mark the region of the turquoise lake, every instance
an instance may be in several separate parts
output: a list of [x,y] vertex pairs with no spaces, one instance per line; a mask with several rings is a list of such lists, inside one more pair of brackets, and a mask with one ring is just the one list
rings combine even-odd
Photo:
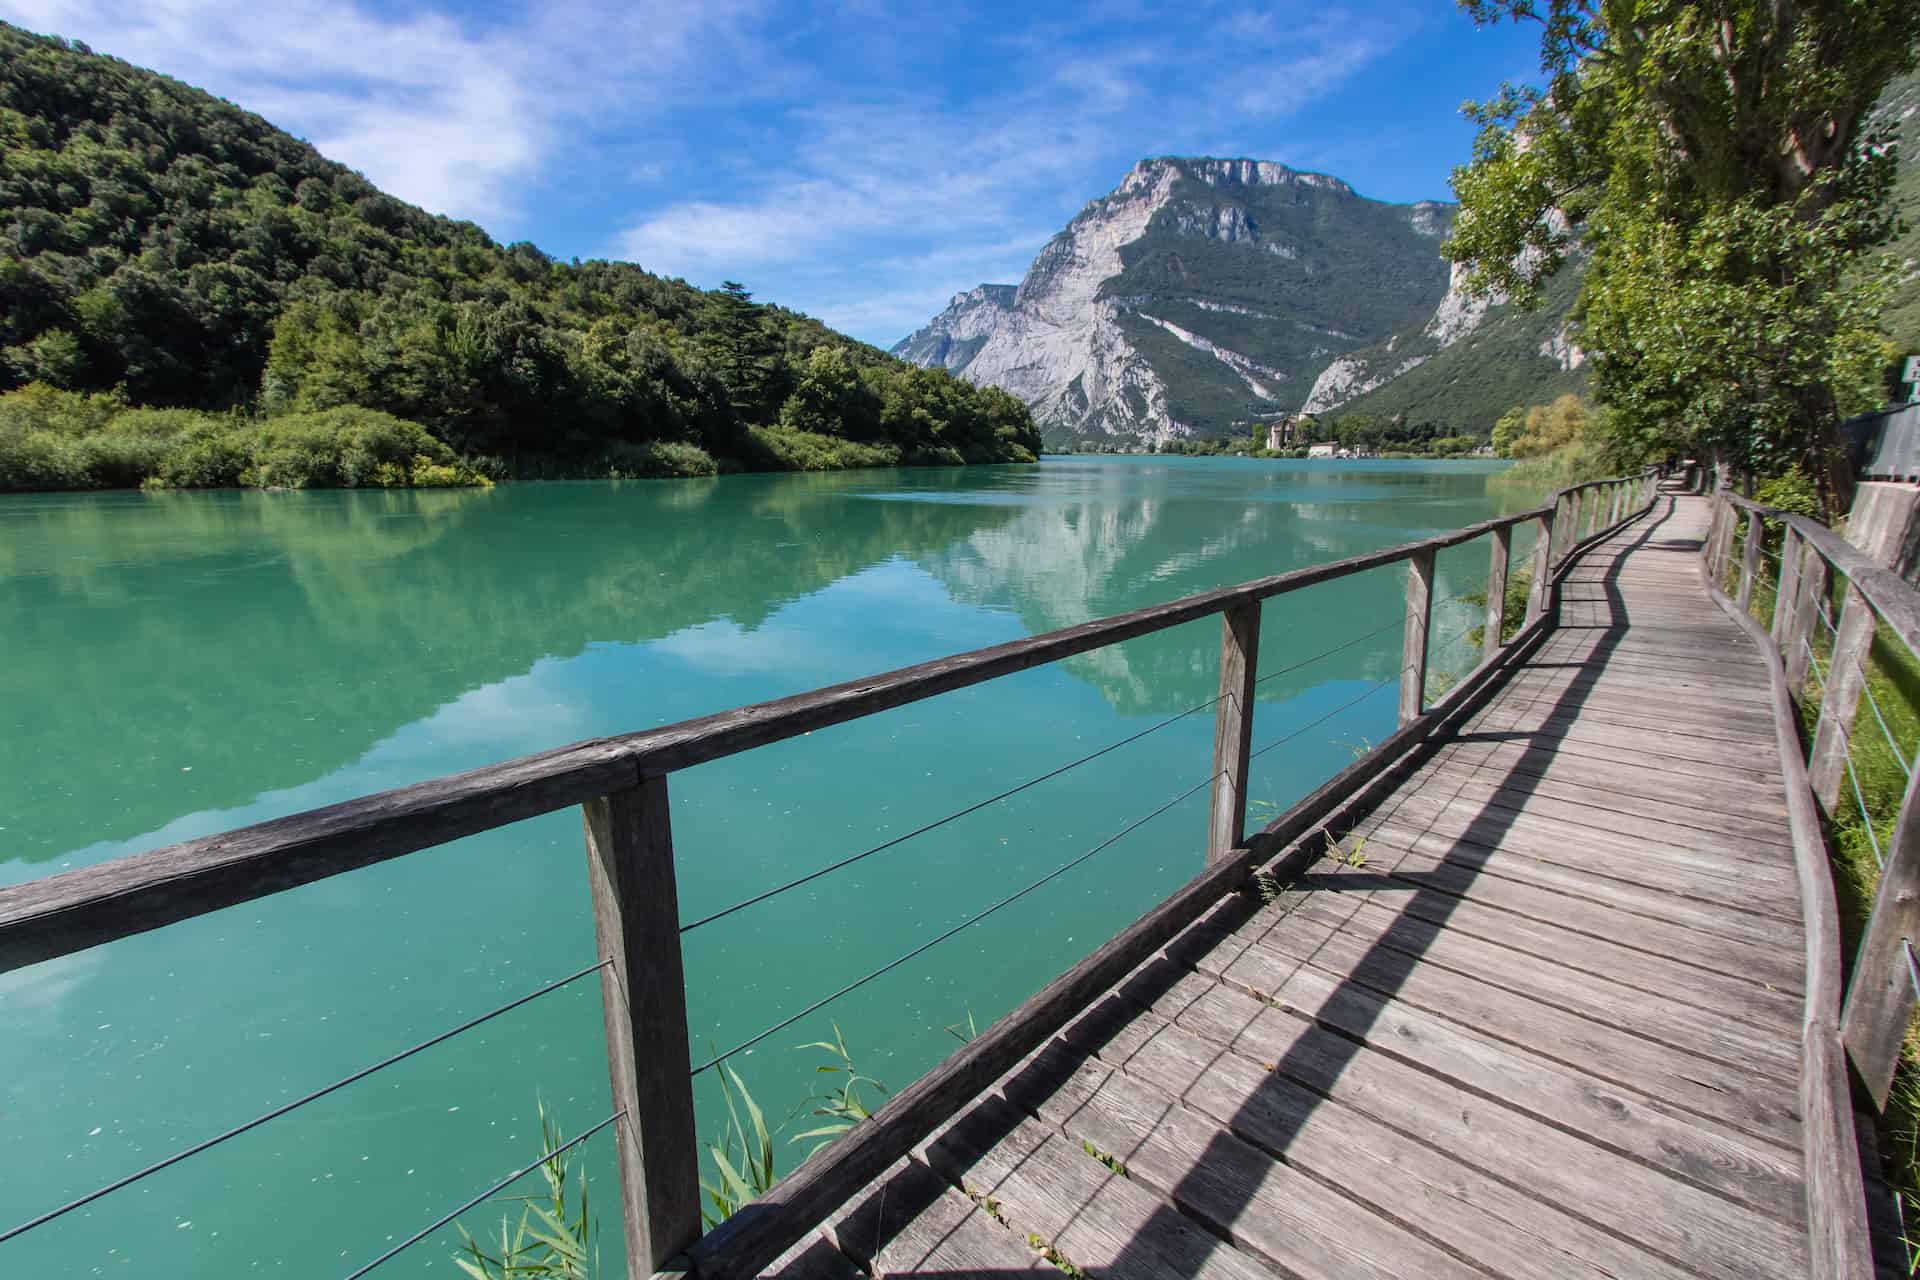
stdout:
[[[1533,496],[1488,487],[1500,464],[1132,458],[1050,458],[1038,466],[502,486],[491,491],[79,494],[0,497],[0,885],[21,881],[595,736],[656,726],[1434,534],[1533,504]],[[579,812],[568,810],[0,977],[0,1231],[594,961]],[[609,1115],[598,985],[589,978],[1,1246],[4,1275],[343,1277],[539,1153],[538,1104],[571,1136]],[[689,921],[979,800],[1205,702],[1215,694],[1220,623],[1211,619],[672,776],[681,916]],[[1209,711],[1187,717],[1066,775],[683,937],[694,1060],[703,1061],[921,944],[1143,818],[1208,776],[1213,728]],[[773,1119],[801,1132],[822,1055],[796,1047],[842,1030],[863,1073],[901,1087],[949,1052],[970,1018],[983,1028],[1201,869],[1207,798],[1200,790],[1044,887],[730,1060]],[[1254,822],[1283,808],[1393,729],[1405,570],[1395,566],[1267,603],[1253,747]],[[1437,672],[1470,669],[1487,553],[1481,541],[1440,555],[1433,631]],[[598,1215],[603,1276],[624,1275],[610,1142],[604,1132],[579,1148]],[[455,1275],[451,1227],[405,1251],[375,1274]],[[699,1078],[702,1133],[719,1132],[718,1092],[711,1071]],[[463,1220],[480,1233],[518,1207],[489,1203]],[[780,1140],[784,1168],[808,1150]]]

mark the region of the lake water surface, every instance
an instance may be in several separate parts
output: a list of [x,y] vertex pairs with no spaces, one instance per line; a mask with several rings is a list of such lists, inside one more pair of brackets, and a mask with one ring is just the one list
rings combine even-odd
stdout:
[[[594,736],[643,729],[1433,534],[1528,505],[1524,495],[1488,491],[1495,464],[1071,458],[1020,467],[505,486],[489,491],[43,495],[0,498],[0,883],[12,883]],[[0,1230],[593,962],[579,814],[550,815],[0,978]],[[538,1154],[537,1103],[573,1135],[609,1114],[597,983],[587,979],[0,1247],[5,1275],[343,1276]],[[1212,619],[673,776],[681,917],[691,920],[972,803],[1206,701],[1216,692],[1219,621]],[[794,891],[684,935],[695,1062],[737,1044],[1100,844],[1203,780],[1211,766],[1212,714],[1190,715],[1091,764]],[[983,1028],[1200,869],[1208,798],[1203,788],[1037,891],[731,1060],[773,1119],[801,1132],[820,1054],[795,1047],[842,1029],[863,1073],[902,1086],[949,1051],[970,1017]],[[1283,808],[1393,728],[1404,569],[1324,584],[1266,605],[1254,739],[1254,817]],[[1478,658],[1464,639],[1486,571],[1484,540],[1439,557],[1434,667],[1458,673]],[[606,1134],[580,1148],[601,1219],[603,1275],[625,1274]],[[453,1274],[451,1228],[406,1251],[377,1274]],[[699,1079],[702,1132],[718,1132],[713,1072]],[[465,1219],[478,1232],[501,1217],[491,1204]]]

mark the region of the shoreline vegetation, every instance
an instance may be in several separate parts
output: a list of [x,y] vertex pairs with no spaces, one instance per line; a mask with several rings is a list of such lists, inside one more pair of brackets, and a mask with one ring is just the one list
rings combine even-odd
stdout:
[[1023,448],[965,452],[949,446],[925,445],[908,450],[886,441],[864,442],[775,424],[744,427],[736,454],[716,456],[696,443],[675,440],[611,441],[595,458],[538,456],[510,461],[497,457],[462,455],[420,424],[357,404],[264,418],[237,411],[137,408],[110,394],[72,392],[36,383],[0,395],[0,493],[113,489],[486,487],[506,480],[688,478],[752,471],[805,471],[1037,461],[1037,453]]
[[707,291],[621,261],[559,261],[529,243],[499,244],[475,224],[429,214],[390,195],[259,117],[183,83],[69,42],[0,23],[0,202],[11,222],[0,256],[0,491],[141,486],[448,484],[515,478],[703,475],[731,471],[1035,461],[1041,436],[1018,398],[899,360],[795,311],[759,302],[737,281]]

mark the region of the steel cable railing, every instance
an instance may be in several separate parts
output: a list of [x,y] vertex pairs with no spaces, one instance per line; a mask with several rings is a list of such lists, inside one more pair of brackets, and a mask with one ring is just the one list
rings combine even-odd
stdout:
[[608,962],[603,960],[544,986],[295,1099],[72,1200],[1,1233],[0,1244],[53,1221],[66,1214],[259,1127],[504,1014],[565,987],[579,979],[605,968]]
[[481,1193],[351,1273],[345,1280],[358,1280],[413,1245],[418,1243],[518,1180],[584,1142],[624,1117],[627,1113],[622,1109],[572,1139],[544,1153],[540,1158],[503,1178]]
[[[838,860],[680,925],[680,933],[686,934],[840,870],[850,867],[1031,789],[1158,732],[1220,702],[1219,694],[1112,743],[861,851]],[[1256,679],[1255,684],[1262,684],[1335,655],[1404,624],[1404,616]]]
[[1025,897],[1091,858],[1213,783],[1219,775],[1217,771],[1162,805],[1024,887],[1006,896],[934,937],[784,1019],[692,1068],[691,1074],[696,1077],[736,1054],[755,1045],[842,997],[888,973],[1007,906]]

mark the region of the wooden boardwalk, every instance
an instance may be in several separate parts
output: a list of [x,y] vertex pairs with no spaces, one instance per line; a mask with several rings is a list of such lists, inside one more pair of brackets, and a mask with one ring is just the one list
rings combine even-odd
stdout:
[[1697,564],[1709,517],[1705,499],[1675,498],[1588,551],[1561,585],[1561,624],[1467,722],[1392,770],[1315,842],[1330,853],[1273,901],[1233,894],[969,1106],[771,1269],[789,1276],[1051,1272],[1055,1263],[1112,1277],[1735,1277],[1807,1275],[1810,1266],[1798,1095],[1803,957],[1800,900],[1765,665],[1748,638],[1707,596]]

